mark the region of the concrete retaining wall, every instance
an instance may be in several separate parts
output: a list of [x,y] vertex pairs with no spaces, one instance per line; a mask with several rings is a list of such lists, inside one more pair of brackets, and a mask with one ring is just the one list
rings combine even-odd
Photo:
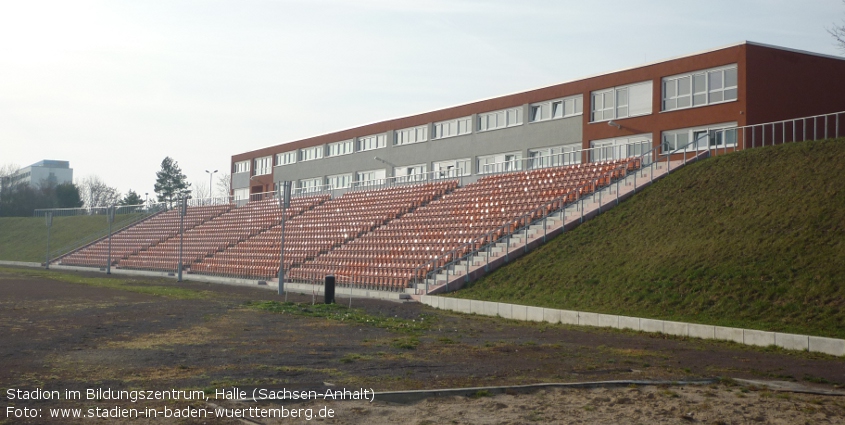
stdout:
[[509,319],[575,325],[629,329],[687,337],[724,340],[755,346],[767,346],[774,345],[785,349],[818,352],[838,356],[845,356],[845,340],[840,339],[716,326],[642,318],[536,307],[510,304],[425,295],[420,298],[422,303],[436,308],[488,316],[496,316]]

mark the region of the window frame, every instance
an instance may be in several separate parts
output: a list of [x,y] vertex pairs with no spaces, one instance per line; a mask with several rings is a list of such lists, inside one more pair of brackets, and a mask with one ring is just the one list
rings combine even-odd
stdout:
[[[514,107],[477,114],[479,115],[476,121],[476,131],[480,132],[493,131],[506,128],[518,126],[524,123],[523,111],[522,106]],[[495,126],[491,126],[490,123],[492,117],[495,117]]]
[[[590,123],[594,123],[605,122],[617,119],[623,119],[649,115],[653,113],[653,80],[646,80],[629,84],[597,90],[590,92]],[[631,114],[631,105],[640,103],[632,101],[631,89],[639,86],[649,86],[647,92],[649,96],[648,102],[642,102],[648,105],[648,111]],[[599,120],[596,116],[596,112],[601,112],[602,117]],[[624,105],[621,104],[620,98],[624,97]],[[624,107],[624,113],[619,112]],[[601,98],[601,103],[596,100]],[[597,110],[597,104],[601,106]],[[610,117],[606,116],[610,113]]]
[[[469,134],[471,134],[473,130],[472,121],[473,123],[472,115],[455,119],[436,122],[432,124],[431,136],[431,140],[437,140]],[[446,134],[442,134],[444,133],[443,129],[448,127],[450,131]]]
[[[730,102],[738,101],[739,96],[738,85],[738,64],[735,63],[727,65],[699,70],[665,77],[661,78],[661,112],[667,112],[707,106]],[[667,99],[670,101],[678,99],[677,95],[680,81],[680,79],[689,78],[689,93],[690,101],[688,106],[678,107],[675,101],[676,106],[671,108],[667,108]],[[715,89],[711,89],[711,74],[719,73],[722,83],[721,88]],[[673,83],[676,96],[667,98],[667,83]],[[703,90],[696,91],[696,78],[701,77],[704,85]],[[729,71],[733,71],[735,84],[727,86]],[[722,96],[720,100],[712,100],[713,93],[718,93]],[[703,103],[696,103],[696,96],[704,96]],[[733,90],[733,97],[729,99],[725,99],[725,94]]]
[[[361,152],[374,150],[384,148],[386,147],[386,133],[378,133],[380,134],[375,134],[356,138],[356,152]],[[373,146],[370,146],[370,141],[374,141]],[[367,146],[363,147],[366,142]]]
[[[272,174],[273,164],[273,155],[268,156],[260,157],[253,159],[255,172],[255,176]],[[263,162],[260,165],[259,162]]]
[[276,166],[281,166],[293,164],[297,162],[298,155],[298,151],[294,150],[276,154]]
[[[251,171],[251,166],[252,160],[244,160],[242,161],[238,161],[233,164],[233,174],[243,173],[247,173]],[[241,166],[244,165],[246,166]]]
[[[723,135],[727,132],[713,133],[720,130],[729,130],[737,128],[737,122],[729,122],[727,123],[721,123],[704,126],[691,127],[671,130],[661,131],[660,148],[660,155],[669,155],[669,152],[675,152],[678,144],[677,139],[677,134],[685,134],[687,137],[686,143],[691,143],[696,133],[706,133],[708,137],[706,145],[702,147],[700,142],[694,144],[694,149],[689,146],[682,151],[676,153],[697,152],[711,149],[728,148],[734,148],[738,146],[738,139],[734,131],[733,143],[729,144],[723,138],[715,137],[721,140],[721,143],[712,136],[719,134]],[[674,148],[667,150],[666,136],[674,136],[673,144]]]

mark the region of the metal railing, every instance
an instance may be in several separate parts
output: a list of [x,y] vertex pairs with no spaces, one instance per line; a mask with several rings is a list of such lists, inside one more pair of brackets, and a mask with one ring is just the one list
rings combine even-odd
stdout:
[[564,166],[627,158],[635,156],[641,156],[644,152],[652,150],[652,141],[647,139],[638,142],[609,146],[595,147],[548,155],[516,159],[483,165],[478,170],[479,175],[499,174]]
[[[583,221],[584,200],[597,193],[601,194],[600,189],[617,183],[617,203],[618,201],[618,182],[627,177],[629,172],[637,172],[647,165],[653,168],[656,161],[654,157],[655,150],[651,149],[637,157],[631,158],[606,173],[580,185],[561,196],[544,204],[473,240],[435,258],[416,268],[413,273],[413,283],[415,288],[423,278],[426,294],[430,290],[429,281],[435,278],[445,270],[447,286],[449,282],[449,272],[463,261],[465,269],[463,275],[468,281],[470,270],[470,260],[484,250],[486,262],[485,267],[489,267],[489,260],[492,249],[504,239],[506,244],[505,252],[506,262],[509,255],[511,240],[516,233],[526,230],[525,247],[527,251],[528,241],[527,229],[543,220],[544,240],[547,232],[547,221],[550,215],[556,214],[579,202]],[[623,177],[613,178],[622,171]],[[601,208],[601,199],[599,199],[599,208]]]

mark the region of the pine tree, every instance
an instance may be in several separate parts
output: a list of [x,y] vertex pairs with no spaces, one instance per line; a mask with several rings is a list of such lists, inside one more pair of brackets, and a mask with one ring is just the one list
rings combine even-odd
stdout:
[[134,190],[130,189],[124,197],[118,204],[124,206],[129,206],[140,205],[144,203],[144,201]]
[[161,170],[156,173],[157,178],[154,188],[157,198],[159,202],[167,202],[169,207],[172,207],[174,198],[181,192],[188,189],[190,185],[187,181],[187,177],[183,174],[176,161],[167,156],[161,163]]

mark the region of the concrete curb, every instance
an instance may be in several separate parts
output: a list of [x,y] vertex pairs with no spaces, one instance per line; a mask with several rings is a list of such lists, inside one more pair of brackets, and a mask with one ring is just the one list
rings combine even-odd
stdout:
[[462,299],[447,297],[425,295],[420,297],[421,303],[437,308],[459,312],[527,321],[539,321],[572,325],[629,329],[646,332],[667,334],[677,336],[731,341],[750,346],[775,346],[785,349],[823,353],[835,356],[845,356],[845,339],[841,339],[717,326],[595,313],[534,307],[521,305]]

